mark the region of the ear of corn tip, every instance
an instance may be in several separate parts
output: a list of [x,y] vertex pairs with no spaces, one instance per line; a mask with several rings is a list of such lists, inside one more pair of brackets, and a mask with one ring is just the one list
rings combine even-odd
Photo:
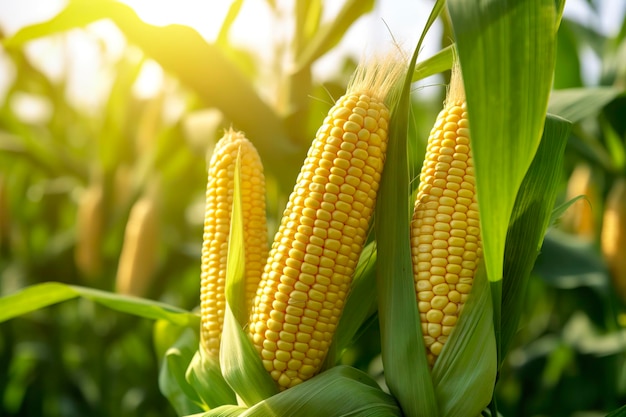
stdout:
[[420,183],[415,203],[411,229],[411,243],[416,295],[429,364],[433,365],[454,327],[472,286],[475,271],[482,253],[472,154],[470,147],[469,127],[464,92],[459,67],[454,66],[450,87],[443,110],[439,114],[428,139],[426,155],[420,176]]
[[385,99],[405,69],[404,65],[397,60],[384,60],[358,69],[346,94],[330,109],[309,150],[275,237],[256,297],[249,327],[249,334],[262,359],[265,368],[282,390],[296,385],[318,373],[328,351],[349,290],[352,276],[362,249],[375,203],[387,145],[389,114]]
[[265,203],[265,183],[261,161],[256,149],[243,133],[229,129],[217,144],[209,162],[202,255],[201,286],[201,338],[203,347],[209,354],[217,356],[219,352],[220,340],[223,325],[225,304],[225,281],[234,187],[234,173],[238,152],[240,155],[240,177],[245,253],[246,289],[247,311],[249,311],[260,280],[267,254],[267,233]]

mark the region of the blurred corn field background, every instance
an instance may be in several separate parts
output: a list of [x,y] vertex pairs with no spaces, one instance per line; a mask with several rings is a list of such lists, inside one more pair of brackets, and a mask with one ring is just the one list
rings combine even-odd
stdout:
[[[395,270],[394,224],[409,224],[408,202],[413,203],[429,134],[442,106],[455,56],[461,63],[474,135],[517,131],[533,140],[490,145],[483,142],[475,150],[479,190],[494,190],[494,196],[479,197],[482,223],[489,217],[482,280],[482,302],[489,313],[477,328],[497,317],[493,351],[475,351],[476,358],[490,354],[498,371],[496,388],[468,384],[459,393],[480,399],[484,415],[497,411],[503,416],[603,416],[626,405],[626,5],[618,0],[493,0],[481,2],[360,0],[185,2],[124,2],[111,0],[27,1],[0,0],[0,409],[0,416],[167,416],[199,414],[222,404],[237,404],[234,392],[224,388],[226,401],[214,404],[203,361],[198,355],[201,258],[208,163],[216,143],[230,127],[243,132],[256,147],[265,168],[268,239],[271,243],[310,142],[362,59],[400,48],[407,65],[422,33],[426,34],[413,72],[393,108],[407,111],[405,123],[392,113],[392,126],[404,126],[406,134],[387,158],[375,219],[367,244],[378,239],[378,301],[372,261],[377,259],[373,243],[365,247],[356,275],[372,285],[355,288],[325,364],[327,379],[308,386],[322,392],[331,380],[363,392],[363,398],[381,408],[354,410],[355,415],[430,415],[396,378],[408,364],[389,362],[394,338],[393,314],[381,309],[397,289],[380,286],[382,271]],[[260,415],[326,415],[313,398],[300,408],[288,409],[290,398],[308,398],[305,383],[275,396],[285,400],[249,408]],[[435,383],[440,415],[464,415],[461,400],[442,398]],[[273,393],[262,389],[247,396],[233,388],[248,407]],[[517,253],[535,250],[533,243],[541,244],[537,260],[515,265]],[[505,110],[526,108],[521,122]],[[445,380],[441,370],[448,360],[433,369],[433,379]],[[239,415],[246,407],[235,407],[217,415]],[[524,189],[545,205],[522,200]],[[506,284],[519,268],[522,279]],[[546,222],[526,233],[527,223]],[[188,24],[170,24],[182,15]]]

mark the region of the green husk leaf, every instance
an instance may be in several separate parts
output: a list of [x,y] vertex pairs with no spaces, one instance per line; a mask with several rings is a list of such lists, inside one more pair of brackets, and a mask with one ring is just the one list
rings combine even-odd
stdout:
[[548,109],[549,113],[559,116],[572,122],[576,123],[587,117],[595,115],[605,106],[623,92],[621,89],[614,87],[596,87],[594,88],[576,88],[556,90],[551,93]]
[[225,292],[226,302],[220,350],[220,366],[225,380],[248,407],[277,393],[278,389],[275,383],[262,364],[261,358],[242,328],[242,323],[247,323],[248,317],[245,308],[245,256],[243,222],[240,176],[241,167],[240,162],[240,156],[238,153],[234,177],[233,202],[228,248]]
[[147,299],[132,297],[86,287],[75,286],[54,282],[48,282],[27,287],[15,293],[0,298],[0,322],[8,320],[60,302],[79,297],[85,298],[114,310],[153,320],[163,319],[178,325],[192,327],[199,326],[199,317],[195,314],[167,304]]
[[263,366],[260,356],[235,318],[227,301],[226,305],[220,353],[220,364],[224,378],[241,399],[245,405],[250,406],[277,393],[278,389],[275,382]]
[[[503,276],[503,262],[507,229],[517,192],[539,144],[545,118],[555,62],[556,13],[554,0],[480,1],[449,0],[448,4],[456,38],[456,43],[464,80],[471,131],[484,258],[489,281],[500,281]],[[492,292],[494,299],[494,319],[498,322],[500,318],[499,303],[500,295]]]
[[188,365],[185,375],[186,380],[190,385],[194,387],[199,397],[207,407],[211,409],[226,404],[236,404],[237,400],[235,394],[222,375],[218,359],[211,357],[205,353],[204,349],[200,346],[196,351]]
[[371,378],[363,372],[351,367],[341,365],[332,368],[294,387],[280,393],[257,404],[241,415],[246,417],[255,416],[261,417],[274,416],[396,416],[403,415],[392,397],[383,392]]
[[412,80],[414,82],[428,77],[435,74],[451,69],[453,62],[455,45],[449,45],[438,52],[434,55],[416,64]]
[[296,67],[294,72],[298,72],[305,68],[310,67],[313,62],[337,45],[345,33],[359,17],[372,10],[374,4],[374,0],[347,0],[344,5],[335,18],[326,25],[318,30],[310,41],[296,58]]
[[414,289],[410,241],[410,211],[412,206],[407,152],[408,122],[410,103],[410,90],[418,53],[425,35],[444,5],[444,1],[438,1],[434,7],[412,57],[398,103],[392,111],[387,158],[382,176],[377,203],[375,224],[377,241],[377,277],[378,305],[381,339],[382,360],[385,371],[385,379],[390,391],[400,404],[404,414],[408,416],[438,416],[437,404],[426,358]]
[[203,411],[202,402],[194,386],[185,379],[185,370],[194,354],[194,350],[198,343],[198,335],[190,328],[182,332],[174,344],[165,353],[159,373],[159,388],[161,392],[175,409],[179,415],[183,415]]
[[472,290],[455,327],[433,367],[432,376],[441,416],[445,417],[460,416],[478,416],[491,400],[495,386],[497,370],[497,359],[496,344],[493,323],[493,311],[490,292],[490,286],[485,273],[483,261],[481,262],[474,279]]
[[245,287],[246,283],[245,258],[245,247],[243,226],[244,222],[243,215],[241,191],[241,155],[238,151],[234,173],[234,181],[233,200],[231,216],[231,226],[229,235],[226,273],[225,298],[235,319],[241,324],[247,323],[249,316],[246,310],[246,298]]
[[547,115],[543,137],[534,159],[522,183],[515,203],[507,236],[502,296],[501,363],[516,333],[526,292],[527,282],[542,244],[545,233],[550,221],[560,184],[564,152],[571,126],[570,122],[555,116]]

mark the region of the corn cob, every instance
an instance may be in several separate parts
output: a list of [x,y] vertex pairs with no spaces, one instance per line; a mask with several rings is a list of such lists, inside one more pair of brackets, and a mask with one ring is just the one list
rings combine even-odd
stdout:
[[77,238],[74,255],[76,266],[83,275],[89,278],[97,276],[102,271],[102,261],[101,248],[104,230],[104,194],[101,184],[94,184],[87,188],[84,192],[80,199],[77,212],[76,227]]
[[157,201],[153,196],[149,195],[141,198],[132,206],[125,230],[124,239],[119,261],[116,279],[116,291],[121,294],[137,296],[145,296],[151,284],[156,268],[158,260],[159,223]]
[[358,70],[346,94],[330,109],[309,150],[275,237],[256,297],[249,328],[249,334],[262,359],[264,366],[281,389],[289,388],[313,376],[319,371],[327,353],[351,283],[351,279],[365,240],[376,197],[384,162],[387,143],[389,111],[384,102],[405,66],[392,60]]
[[619,297],[626,302],[626,258],[624,255],[624,248],[626,248],[626,178],[620,178],[613,185],[607,197],[603,219],[603,223],[601,235],[601,246],[604,257],[608,265],[614,287]]
[[470,148],[469,128],[464,91],[459,67],[455,66],[446,100],[428,139],[426,154],[420,177],[420,182],[411,225],[411,240],[414,280],[420,318],[429,364],[432,366],[456,323],[463,306],[471,289],[474,275],[482,251],[481,244],[472,154]]
[[214,356],[218,356],[225,309],[225,280],[234,186],[234,173],[238,152],[240,152],[241,184],[245,254],[246,288],[247,311],[250,311],[267,256],[268,251],[265,203],[265,182],[260,157],[251,142],[241,133],[230,129],[217,144],[209,164],[202,256],[201,287],[201,340],[206,352]]
[[570,200],[580,195],[585,195],[588,200],[577,200],[563,215],[561,224],[567,230],[572,232],[583,239],[593,240],[596,233],[596,228],[592,205],[598,201],[597,190],[593,182],[593,173],[591,167],[585,164],[579,164],[573,171],[568,182],[566,195],[566,199]]

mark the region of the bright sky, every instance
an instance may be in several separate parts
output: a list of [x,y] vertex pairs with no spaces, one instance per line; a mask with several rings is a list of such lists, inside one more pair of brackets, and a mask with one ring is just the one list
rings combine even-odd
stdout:
[[[105,39],[108,53],[114,57],[122,53],[126,41],[110,22],[100,22],[90,26],[90,34],[78,31],[59,38],[39,40],[28,45],[27,51],[33,60],[53,78],[57,78],[67,71],[72,79],[69,92],[70,98],[86,105],[94,104],[107,93],[111,74],[106,73],[102,55],[98,48],[99,38]],[[432,0],[379,0],[373,13],[361,18],[349,31],[337,48],[318,61],[313,70],[320,80],[337,70],[338,58],[349,54],[357,58],[366,50],[372,52],[389,46],[390,38],[387,25],[397,40],[409,50],[415,45],[432,5]],[[143,19],[149,23],[160,25],[172,23],[185,24],[197,29],[209,42],[215,38],[231,1],[181,0],[121,0],[133,7]],[[231,31],[231,38],[236,44],[252,46],[253,50],[260,51],[269,48],[278,40],[289,36],[289,28],[277,23],[264,0],[249,0],[244,3],[240,14]],[[46,20],[62,9],[67,0],[0,0],[0,28],[9,36],[26,25]],[[585,0],[568,0],[565,11],[567,16],[582,22],[595,24],[609,33],[615,33],[619,28],[626,4],[623,0],[597,0],[599,10],[600,22],[592,21],[595,17]],[[158,65],[147,66],[136,89],[141,95],[150,95],[161,84],[163,76]],[[0,52],[0,98],[13,77],[12,68]],[[436,52],[439,44],[440,29],[437,25],[429,34],[422,56],[427,57]],[[598,75],[600,65],[588,50],[585,60],[586,65],[585,76],[591,84]],[[326,1],[323,21],[331,20],[344,2]],[[289,16],[293,1],[276,0],[285,17]],[[78,57],[69,64],[66,59],[68,53]],[[92,94],[85,95],[86,88],[92,89]],[[94,84],[100,87],[98,91],[93,91]]]

